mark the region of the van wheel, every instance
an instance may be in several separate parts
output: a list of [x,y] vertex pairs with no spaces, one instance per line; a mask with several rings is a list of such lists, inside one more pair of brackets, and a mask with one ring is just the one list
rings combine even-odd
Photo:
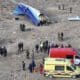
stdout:
[[49,75],[49,78],[53,78],[53,76],[51,75]]
[[46,76],[45,72],[44,74],[44,78]]
[[77,77],[75,75],[71,77],[74,79]]

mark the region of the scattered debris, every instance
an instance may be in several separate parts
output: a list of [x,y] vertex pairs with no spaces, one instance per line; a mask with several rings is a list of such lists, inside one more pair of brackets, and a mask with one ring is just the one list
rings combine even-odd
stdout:
[[73,17],[69,17],[68,20],[71,21],[80,21],[80,17],[79,16],[75,16]]

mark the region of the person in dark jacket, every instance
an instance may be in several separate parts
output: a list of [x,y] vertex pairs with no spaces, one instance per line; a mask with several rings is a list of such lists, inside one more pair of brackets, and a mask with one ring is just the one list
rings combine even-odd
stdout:
[[28,68],[30,73],[32,73],[33,72],[32,65],[31,63],[30,63]]
[[61,44],[61,48],[64,48],[64,46],[65,45]]
[[48,52],[48,40],[47,40],[43,42],[43,49],[45,53]]
[[48,48],[49,44],[48,40],[45,41],[46,52],[48,52]]
[[56,43],[54,47],[57,48],[60,46],[57,44]]
[[41,40],[40,43],[40,52],[43,52],[43,44]]
[[25,24],[20,24],[20,29],[21,31],[25,31]]
[[55,46],[53,42],[50,47],[50,48],[54,48]]
[[58,5],[58,9],[61,10],[61,5]]
[[36,43],[35,48],[35,49],[38,54],[39,50],[39,45],[37,44]]
[[23,50],[23,42],[19,42],[21,43],[18,43],[18,52],[24,51]]
[[2,57],[3,54],[2,47],[0,47],[0,53]]
[[28,68],[31,73],[33,72],[36,65],[34,60],[33,59],[31,63],[30,63]]
[[32,60],[31,64],[32,63],[33,72],[35,67],[36,66],[35,61],[36,60]]
[[61,39],[63,42],[64,33],[62,31],[60,35],[61,35]]
[[24,72],[25,70],[25,63],[26,62],[22,61],[22,68]]
[[70,13],[72,13],[72,7],[70,7]]
[[72,47],[71,44],[68,44],[68,48],[71,48]]
[[3,56],[6,57],[7,55],[7,48],[5,46],[2,48]]
[[26,58],[29,59],[30,57],[30,53],[28,48],[26,51]]

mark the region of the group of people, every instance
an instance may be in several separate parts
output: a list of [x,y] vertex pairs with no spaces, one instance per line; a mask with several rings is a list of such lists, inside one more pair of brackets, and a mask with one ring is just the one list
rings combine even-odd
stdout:
[[[41,73],[39,74],[43,74],[43,64],[41,62],[37,68],[36,69],[36,65],[35,60],[32,60],[28,67],[29,72],[32,73],[38,71]],[[26,64],[23,60],[22,62],[22,70],[25,71],[26,69]]]
[[[68,47],[72,47],[71,44],[69,44],[66,46],[62,45],[64,44],[58,45],[60,44],[51,43],[47,40],[46,40],[42,42],[41,40],[39,44],[35,44],[35,50],[38,54],[40,52],[49,53],[50,48],[55,48],[62,47],[60,48]],[[63,41],[64,39],[64,33],[63,32],[59,32],[58,35],[58,39],[59,41]],[[23,50],[23,46],[24,48],[23,42],[19,42],[18,45],[18,52],[22,52]],[[26,58],[28,58],[29,60],[30,56],[29,58],[30,52],[28,48],[26,51]]]
[[[60,4],[62,5],[58,5],[58,9],[61,10],[66,10],[66,8],[64,4]],[[72,9],[74,8],[70,7],[68,8],[70,13],[72,13]]]
[[35,46],[35,50],[38,54],[39,50],[40,52],[44,52],[48,53],[49,52],[49,48],[50,48],[48,40],[43,41],[45,42],[40,42],[40,44],[36,44]]
[[[31,63],[28,65],[28,69],[30,73],[34,73],[33,72],[35,69],[36,65],[34,56],[36,51],[38,54],[39,52],[48,53],[49,54],[50,47],[51,48],[66,48],[64,47],[68,48],[71,48],[72,46],[73,45],[69,44],[66,46],[62,44],[59,44],[51,43],[47,40],[43,41],[44,42],[40,41],[40,43],[35,45],[35,50],[32,50],[32,55],[31,59],[32,59]],[[20,52],[24,51],[24,46],[23,42],[19,42],[18,45],[18,52]],[[30,59],[30,55],[31,51],[30,53],[29,47],[25,52],[26,52],[26,58],[29,59]],[[39,68],[41,75],[43,71],[43,69],[44,59],[43,58],[43,63],[39,65],[41,66]],[[26,69],[26,65],[24,61],[22,61],[22,67],[25,72]],[[59,40],[63,40],[63,34],[64,33],[62,33],[58,35],[59,39]],[[62,39],[59,38],[61,38],[62,36]]]
[[51,48],[71,48],[73,46],[70,44],[66,45],[66,46],[63,44],[53,44],[52,43]]
[[[35,60],[32,60],[28,67],[29,72],[31,72],[31,74],[34,70],[36,66]],[[22,62],[22,70],[25,71],[26,69],[26,64],[23,60]]]
[[[50,53],[49,52],[50,48],[54,48],[63,47],[61,48],[66,47],[72,47],[71,44],[68,44],[68,46],[64,46],[63,44],[59,45],[54,43],[50,44],[51,43],[47,40],[46,40],[42,42],[41,40],[40,44],[36,44],[35,46],[35,50],[38,54],[39,51],[44,52]],[[59,41],[63,41],[64,39],[64,33],[62,32],[58,32],[58,39]]]
[[0,47],[0,55],[6,57],[7,55],[7,49],[4,45],[4,47]]
[[39,43],[41,44],[36,44],[35,46],[35,50],[38,54],[39,50],[40,52],[49,53],[50,48],[71,48],[73,46],[70,44],[66,45],[62,44],[57,44],[53,43],[49,44],[51,43],[47,40],[46,41]]

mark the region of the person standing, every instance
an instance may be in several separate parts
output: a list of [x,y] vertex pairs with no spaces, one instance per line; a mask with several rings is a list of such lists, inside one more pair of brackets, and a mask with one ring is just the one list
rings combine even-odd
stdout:
[[61,5],[58,5],[58,10],[61,10]]
[[7,49],[4,45],[2,52],[3,50],[3,56],[6,57],[7,55]]
[[44,51],[43,50],[43,44],[44,43],[40,42],[40,52]]
[[64,48],[64,45],[62,43],[60,47],[63,48]]
[[36,66],[35,60],[33,59],[31,63],[32,65],[32,70],[33,72]]
[[34,71],[36,65],[34,59],[33,59],[31,63],[30,63],[28,68],[31,73]]
[[54,48],[58,48],[60,46],[57,44],[55,44]]
[[58,31],[58,40],[60,40],[60,33]]
[[32,59],[34,59],[34,50],[32,50]]
[[37,44],[36,43],[35,48],[35,49],[38,54],[39,50],[39,45]]
[[71,48],[72,47],[71,44],[68,44],[68,48]]
[[22,68],[24,72],[26,70],[25,66],[25,62],[23,60],[22,63]]
[[23,42],[19,42],[18,45],[18,52],[24,51],[23,50]]
[[25,31],[25,24],[20,24],[20,29],[21,31]]
[[33,71],[32,68],[32,64],[30,63],[28,68],[30,73],[34,72]]
[[60,35],[61,37],[62,42],[63,41],[64,33],[62,31]]
[[28,48],[26,51],[26,58],[29,59],[30,57],[30,53]]
[[72,7],[70,7],[70,13],[72,13]]
[[65,6],[66,5],[62,4],[62,10],[65,10]]
[[43,74],[43,64],[40,64],[39,69],[40,70],[40,74]]
[[0,47],[0,51],[1,57],[3,54],[3,49],[4,48]]

